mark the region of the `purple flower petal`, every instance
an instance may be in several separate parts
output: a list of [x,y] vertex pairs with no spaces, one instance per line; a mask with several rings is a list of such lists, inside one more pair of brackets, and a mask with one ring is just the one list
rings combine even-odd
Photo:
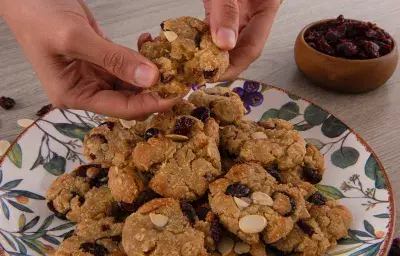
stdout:
[[262,93],[258,92],[254,92],[247,94],[245,98],[245,102],[251,106],[255,107],[261,105],[264,99]]
[[243,86],[244,90],[250,93],[252,92],[256,92],[258,91],[260,87],[260,83],[253,81],[246,81]]

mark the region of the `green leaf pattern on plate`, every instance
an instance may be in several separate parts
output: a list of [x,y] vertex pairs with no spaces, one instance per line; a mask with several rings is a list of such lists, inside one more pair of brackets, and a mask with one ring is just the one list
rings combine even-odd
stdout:
[[[44,192],[50,182],[76,165],[86,163],[81,150],[85,133],[102,122],[102,117],[85,111],[56,110],[36,122],[24,136],[35,141],[33,144],[21,138],[11,149],[0,167],[0,243],[8,255],[48,255],[53,253],[65,235],[71,233],[74,223],[58,220],[51,212],[46,210]],[[248,118],[255,121],[271,118],[281,118],[290,121],[307,142],[317,147],[325,157],[325,162],[328,168],[327,175],[316,188],[327,196],[342,201],[355,212],[354,224],[349,231],[349,238],[338,241],[339,246],[328,255],[362,255],[375,256],[387,241],[389,224],[392,217],[385,175],[377,160],[357,139],[344,123],[324,110],[296,96],[277,90],[272,86],[262,85],[260,91],[265,98],[261,106],[253,106]],[[229,88],[243,87],[243,80],[218,84]],[[35,180],[36,177],[45,177],[46,181]],[[37,212],[39,208],[44,210]]]

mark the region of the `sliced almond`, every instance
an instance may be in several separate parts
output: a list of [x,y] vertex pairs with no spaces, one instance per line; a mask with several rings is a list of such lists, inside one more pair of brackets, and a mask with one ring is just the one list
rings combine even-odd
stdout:
[[272,198],[267,194],[260,191],[255,191],[257,192],[252,193],[251,198],[254,202],[254,203],[266,206],[272,206],[274,202]]
[[181,142],[188,141],[189,139],[189,137],[183,135],[173,134],[168,134],[164,136],[168,138],[169,138],[174,141]]
[[21,127],[26,128],[33,124],[34,122],[34,120],[28,119],[21,119],[17,121],[17,124]]
[[239,227],[244,233],[248,233],[250,234],[254,233],[258,233],[262,231],[267,225],[267,221],[266,218],[260,215],[249,215],[242,217],[239,221]]
[[5,155],[5,153],[10,146],[10,142],[9,142],[5,140],[1,140],[0,143],[0,155],[1,157],[4,153]]
[[222,256],[229,254],[233,249],[234,245],[234,240],[228,237],[223,237],[220,242],[219,242],[217,246],[217,250],[221,253]]
[[237,242],[234,247],[234,252],[238,253],[236,254],[241,254],[248,253],[250,250],[250,245],[248,243],[242,242]]
[[129,129],[133,127],[136,123],[136,121],[134,120],[129,120],[131,121],[127,120],[119,119],[119,120],[121,124],[124,128]]
[[164,227],[167,223],[169,218],[166,216],[160,214],[150,213],[149,216],[152,223],[158,227]]
[[249,206],[250,204],[250,203],[240,198],[236,197],[232,198],[234,199],[234,201],[238,207],[239,209],[243,209]]
[[164,35],[170,43],[171,42],[172,42],[178,38],[178,36],[175,32],[171,31],[164,31]]
[[258,140],[259,139],[266,139],[268,138],[265,133],[261,132],[256,132],[251,135],[252,139]]

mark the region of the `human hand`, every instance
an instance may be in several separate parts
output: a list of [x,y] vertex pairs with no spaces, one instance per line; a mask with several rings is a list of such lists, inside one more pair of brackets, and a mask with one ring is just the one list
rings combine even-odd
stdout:
[[274,19],[282,0],[203,0],[206,14],[206,22],[210,23],[210,28],[214,43],[219,47],[225,50],[230,50],[230,65],[228,69],[220,80],[231,80],[235,78],[242,72],[249,67],[251,63],[258,59],[261,54],[271,29]]
[[151,113],[164,111],[176,103],[179,99],[167,100],[163,99],[152,93],[143,90],[155,83],[159,76],[157,67],[149,60],[135,51],[113,43],[104,35],[87,6],[82,0],[38,0],[34,1],[14,0],[2,0],[0,4],[0,14],[8,24],[32,65],[53,105],[60,108],[82,109],[110,116],[128,119],[142,119]]

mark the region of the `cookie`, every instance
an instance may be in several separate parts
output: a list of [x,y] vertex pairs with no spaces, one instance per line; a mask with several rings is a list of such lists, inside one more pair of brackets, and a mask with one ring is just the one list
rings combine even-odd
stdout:
[[245,116],[246,110],[242,101],[237,93],[231,92],[228,88],[216,86],[211,88],[203,88],[195,91],[189,95],[189,101],[193,104],[198,107],[208,107],[213,115],[220,123],[222,125],[232,124],[233,122],[241,120]]
[[204,245],[204,234],[200,231],[193,228],[191,223],[182,211],[179,202],[175,200],[166,198],[152,200],[141,207],[140,206],[139,210],[127,218],[122,235],[122,244],[124,249],[128,256],[141,255],[160,255],[193,256],[208,255]]
[[317,200],[307,206],[309,212],[311,216],[319,226],[324,235],[329,241],[331,247],[336,246],[337,240],[348,237],[348,231],[352,222],[353,218],[351,212],[345,207],[335,200],[328,199],[324,204],[320,199],[318,204],[316,204]]
[[261,235],[266,243],[272,243],[286,236],[292,229],[295,223],[303,212],[305,207],[304,192],[300,189],[290,184],[278,184],[275,178],[259,165],[254,163],[249,163],[235,165],[224,177],[213,182],[210,186],[209,202],[213,212],[218,215],[220,221],[226,229],[236,235],[245,242],[252,244],[256,244],[260,242]]
[[220,49],[214,44],[207,24],[195,18],[189,17],[180,17],[182,18],[168,20],[161,23],[161,40],[158,42],[146,42],[141,46],[140,53],[151,60],[158,66],[160,73],[160,79],[158,83],[150,88],[160,96],[166,98],[182,97],[190,91],[190,84],[202,84],[217,81],[225,71],[229,65],[229,53]]
[[118,166],[126,166],[130,165],[130,157],[133,149],[138,142],[143,141],[142,135],[143,137],[147,124],[144,122],[137,122],[136,125],[132,126],[125,124],[125,121],[116,119],[110,119],[88,132],[85,136],[84,143],[84,153],[86,157],[90,162],[108,164]]
[[111,191],[113,197],[117,202],[122,201],[126,203],[130,203],[134,202],[137,197],[145,190],[145,182],[138,173],[133,167],[120,167],[114,166],[109,169],[108,178],[108,186]]
[[309,256],[321,256],[325,254],[330,245],[329,241],[324,235],[318,225],[312,217],[306,221],[299,221],[295,224],[293,229],[287,236],[272,244],[272,246],[283,252],[288,254],[291,253],[296,255]]
[[101,165],[95,164],[81,165],[70,174],[66,173],[57,178],[50,186],[46,193],[46,199],[49,201],[48,204],[49,209],[54,212],[56,216],[62,219],[68,219],[74,222],[77,222],[88,219],[99,219],[105,216],[107,211],[114,200],[108,187],[106,187],[108,179],[108,168],[102,168]]
[[120,241],[121,239],[122,231],[124,224],[123,222],[119,222],[112,217],[107,217],[97,220],[90,220],[92,219],[85,220],[77,224],[74,231],[74,235],[78,236],[81,238],[88,240],[97,240],[103,238],[111,238],[116,241]]
[[207,118],[204,123],[199,119],[192,116],[177,116],[170,113],[158,115],[154,117],[149,125],[149,129],[146,134],[147,141],[138,143],[132,154],[132,160],[139,171],[148,172],[154,174],[149,183],[149,187],[157,193],[165,197],[169,197],[177,199],[194,200],[204,195],[208,188],[209,183],[213,181],[217,176],[221,175],[221,168],[220,157],[216,140],[215,135],[207,134],[208,128],[218,126],[213,118]]
[[123,250],[119,242],[115,241],[111,238],[104,238],[95,240],[91,239],[84,239],[78,236],[74,235],[61,243],[56,251],[55,256],[124,256],[126,255]]

